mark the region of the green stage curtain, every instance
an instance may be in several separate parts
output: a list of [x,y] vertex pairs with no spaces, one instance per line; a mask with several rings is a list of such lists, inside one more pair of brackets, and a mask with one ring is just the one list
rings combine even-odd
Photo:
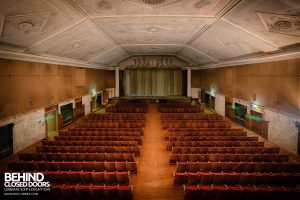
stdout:
[[160,70],[146,69],[141,70],[139,69],[133,69],[131,70],[126,70],[126,81],[125,85],[126,89],[126,95],[131,96],[159,96],[178,95],[182,95],[182,70],[178,70],[158,69]]

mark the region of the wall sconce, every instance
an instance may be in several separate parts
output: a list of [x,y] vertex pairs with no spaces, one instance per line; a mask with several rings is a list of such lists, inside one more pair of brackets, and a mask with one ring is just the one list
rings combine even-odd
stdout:
[[96,96],[97,92],[96,93],[96,89],[94,85],[91,91],[92,97]]
[[253,101],[256,101],[256,94],[253,94],[252,97]]
[[211,96],[215,97],[215,90],[213,88],[211,91]]

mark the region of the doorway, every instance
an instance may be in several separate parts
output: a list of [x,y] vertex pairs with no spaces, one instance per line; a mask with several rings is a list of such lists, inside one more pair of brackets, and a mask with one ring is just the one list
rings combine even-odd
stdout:
[[57,110],[53,110],[53,111],[46,113],[46,118],[45,116],[46,120],[47,134],[48,139],[53,139],[55,138],[53,137],[58,135],[58,125]]
[[247,108],[246,106],[241,104],[235,103],[235,122],[245,127],[246,116],[247,114]]
[[97,108],[97,97],[95,96],[92,97],[91,106],[91,110],[92,112],[96,110]]
[[98,93],[97,92],[96,105],[97,109],[101,107],[102,107],[103,99],[102,92]]
[[11,123],[4,126],[0,127],[0,159],[1,159],[10,155],[13,154],[13,123]]

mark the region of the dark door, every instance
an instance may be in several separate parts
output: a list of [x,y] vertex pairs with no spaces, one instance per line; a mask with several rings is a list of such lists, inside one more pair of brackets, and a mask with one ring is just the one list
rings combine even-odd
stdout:
[[241,104],[235,103],[235,122],[243,126],[245,126],[246,120],[247,111],[247,107]]
[[12,123],[1,127],[0,128],[0,159],[10,155],[13,154],[13,125]]
[[98,93],[97,95],[96,104],[97,108],[100,108],[102,105],[102,100],[103,96],[102,98],[102,93]]

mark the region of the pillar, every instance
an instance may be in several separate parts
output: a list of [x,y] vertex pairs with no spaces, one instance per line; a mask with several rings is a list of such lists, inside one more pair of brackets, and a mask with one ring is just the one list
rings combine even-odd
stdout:
[[187,68],[187,97],[191,97],[191,68]]
[[128,71],[125,71],[126,86],[126,96],[129,96],[130,94],[130,75]]
[[115,97],[119,97],[119,68],[115,68]]
[[300,122],[297,121],[295,124],[296,128],[297,126],[298,132],[298,139],[297,150],[297,154],[300,155]]

